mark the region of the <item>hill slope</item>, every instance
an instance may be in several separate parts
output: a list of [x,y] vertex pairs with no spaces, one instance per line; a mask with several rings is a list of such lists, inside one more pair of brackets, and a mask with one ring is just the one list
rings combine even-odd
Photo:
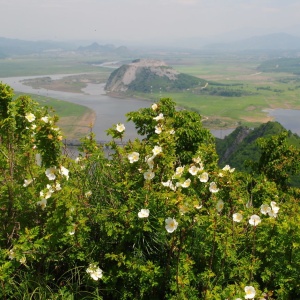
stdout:
[[[227,164],[240,170],[245,170],[244,162],[248,160],[257,161],[260,156],[259,149],[256,144],[256,139],[263,137],[269,137],[273,135],[276,135],[286,130],[280,123],[276,122],[268,122],[254,129],[251,129],[247,127],[240,126],[223,140],[217,138],[216,142],[217,152],[219,156],[219,163],[222,167]],[[296,147],[300,147],[300,136],[293,134],[289,131],[288,142]]]
[[106,84],[105,89],[109,92],[123,93],[128,91],[149,92],[156,92],[160,90],[166,91],[177,90],[182,90],[198,86],[205,86],[206,81],[190,75],[180,73],[165,64],[164,62],[155,60],[149,60],[145,59],[141,60],[138,59],[129,64],[124,65],[112,72]]

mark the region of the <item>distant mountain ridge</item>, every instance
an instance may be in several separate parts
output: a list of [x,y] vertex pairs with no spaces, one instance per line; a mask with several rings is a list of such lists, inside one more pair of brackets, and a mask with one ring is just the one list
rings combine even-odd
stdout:
[[[241,39],[240,36],[233,42],[233,36],[228,35],[227,39],[225,34],[224,36],[205,38],[201,37],[187,38],[182,38],[179,42],[171,44],[162,43],[161,47],[164,47],[180,49],[197,49],[203,51],[215,51],[220,52],[237,51],[277,51],[300,51],[300,37],[285,33],[272,33]],[[27,55],[49,51],[59,50],[64,51],[73,51],[84,54],[95,53],[112,53],[124,55],[129,53],[131,56],[131,52],[124,46],[117,47],[110,44],[99,45],[96,41],[87,46],[86,47],[87,41],[70,41],[66,42],[46,40],[32,41],[0,37],[0,58],[10,57],[16,55]],[[219,42],[212,42],[214,41],[221,41]],[[155,47],[159,47],[157,44]]]
[[117,47],[111,44],[105,45],[100,45],[95,42],[87,46],[82,46],[78,47],[77,42],[67,42],[45,41],[31,41],[16,39],[12,39],[8,38],[0,37],[0,58],[4,58],[19,55],[26,55],[37,54],[45,52],[58,51],[72,51],[80,53],[113,53],[121,55],[124,54],[128,54],[129,52],[128,48],[124,46]]
[[0,58],[2,53],[2,58],[7,57],[14,55],[27,55],[31,54],[38,53],[49,50],[69,50],[73,48],[69,43],[49,41],[29,41],[16,39],[12,39],[0,37]]
[[111,44],[101,45],[96,42],[93,43],[87,46],[81,46],[76,50],[79,52],[90,52],[109,53],[124,54],[128,54],[129,51],[127,47],[123,46],[117,47]]

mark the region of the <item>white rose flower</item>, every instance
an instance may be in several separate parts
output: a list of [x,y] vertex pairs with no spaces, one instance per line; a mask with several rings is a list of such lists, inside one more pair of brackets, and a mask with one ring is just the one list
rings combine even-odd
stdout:
[[221,170],[225,171],[229,171],[227,172],[233,173],[235,170],[235,168],[231,168],[229,167],[231,166],[227,165]]
[[271,208],[266,204],[262,204],[261,207],[261,213],[265,215],[269,213],[271,210]]
[[209,176],[207,172],[205,172],[201,174],[197,177],[199,178],[200,182],[207,182],[209,178]]
[[116,130],[121,133],[122,132],[126,129],[125,128],[124,124],[122,124],[120,123],[116,125]]
[[238,213],[235,213],[231,216],[233,217],[233,221],[236,222],[241,222],[241,221],[243,218],[242,214]]
[[35,119],[35,115],[31,113],[26,113],[25,117],[28,121],[29,122],[33,122]]
[[151,107],[152,109],[152,110],[156,111],[158,107],[158,106],[155,102],[154,105],[153,103]]
[[87,198],[91,196],[92,195],[92,191],[88,191],[85,193],[85,197],[87,197]]
[[230,170],[230,166],[228,165],[227,165],[221,170],[228,171]]
[[277,202],[271,201],[271,205],[272,211],[273,213],[277,214],[280,208],[279,207],[276,203]]
[[92,278],[92,279],[97,280],[100,278],[102,278],[103,274],[102,275],[103,271],[95,264],[90,264],[86,271]]
[[196,163],[199,163],[197,164],[201,163],[201,158],[199,157],[191,159]]
[[35,161],[38,166],[41,166],[42,162],[41,154],[37,153],[35,156]]
[[58,182],[56,182],[55,186],[55,190],[58,191],[62,189],[60,183]]
[[162,151],[162,147],[160,146],[155,146],[152,151],[154,155],[155,156],[161,153]]
[[37,202],[36,204],[41,206],[42,210],[44,210],[47,204],[47,200],[45,198],[43,199],[42,200]]
[[161,112],[158,116],[153,118],[153,119],[157,121],[165,119],[164,118],[164,117],[162,113]]
[[24,182],[23,187],[26,187],[32,183],[34,181],[31,179],[27,179],[29,180],[25,179]]
[[9,255],[8,256],[10,260],[11,260],[15,259],[16,255],[14,249],[13,248],[9,250]]
[[216,205],[216,208],[218,212],[221,212],[223,210],[224,206],[224,202],[221,200],[219,200]]
[[20,263],[25,265],[26,263],[26,258],[24,255],[19,261]]
[[175,175],[180,176],[182,175],[184,171],[184,167],[180,166],[181,167],[177,167],[175,171]]
[[146,160],[146,161],[149,167],[149,169],[151,169],[152,170],[154,166],[154,162],[153,158],[155,157],[151,157]]
[[51,167],[47,169],[46,169],[45,173],[49,180],[55,180],[56,176],[55,174],[56,170],[56,167]]
[[138,212],[138,217],[141,218],[147,218],[148,217],[150,212],[149,209],[141,209],[139,213]]
[[197,174],[200,169],[197,167],[193,165],[193,166],[188,169],[190,170],[188,170],[190,174],[194,176],[195,175]]
[[137,162],[139,159],[139,153],[137,152],[133,152],[129,154],[128,153],[128,158],[131,164],[132,163]]
[[149,170],[145,172],[144,175],[144,179],[149,180],[153,179],[155,175],[155,173],[150,170]]
[[188,179],[182,183],[181,186],[181,187],[185,188],[189,187],[191,183],[191,179]]
[[60,166],[60,168],[59,173],[64,176],[65,176],[68,181],[69,178],[69,170],[66,168],[62,166]]
[[49,117],[47,116],[45,116],[41,118],[42,121],[46,123],[50,122],[49,121]]
[[246,296],[245,294],[245,299],[253,299],[255,297],[256,293],[255,289],[253,288],[255,287],[249,286],[245,286],[244,291],[245,289]]
[[261,224],[261,220],[260,217],[256,215],[252,215],[249,220],[249,224],[253,226],[257,226],[260,222]]
[[195,204],[194,206],[197,210],[201,209],[203,205],[200,203],[199,204]]
[[219,189],[216,184],[215,182],[211,182],[210,184],[209,191],[213,193],[217,193],[219,190]]
[[165,225],[166,230],[170,233],[174,232],[177,228],[178,226],[178,222],[173,218],[167,217],[169,218],[165,219],[166,227]]
[[176,189],[176,188],[173,184],[171,180],[169,180],[165,182],[161,182],[163,186],[168,187],[172,190],[175,191]]
[[162,131],[162,127],[160,126],[155,126],[155,133],[160,134]]

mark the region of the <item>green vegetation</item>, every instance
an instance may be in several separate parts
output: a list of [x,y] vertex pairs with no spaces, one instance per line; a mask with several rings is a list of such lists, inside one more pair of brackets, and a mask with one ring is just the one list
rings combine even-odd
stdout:
[[205,83],[205,81],[195,77],[186,74],[182,74],[182,73],[178,75],[176,80],[171,80],[165,76],[159,76],[153,73],[150,68],[144,68],[142,72],[139,73],[137,78],[133,82],[129,84],[128,89],[131,91],[135,91],[139,92],[150,93],[153,87],[156,87],[156,92],[162,90],[162,91],[171,92],[184,90],[198,86],[203,86]]
[[274,59],[265,61],[259,65],[257,69],[263,72],[282,72],[295,74],[300,75],[300,58],[281,58],[277,59]]
[[299,150],[286,145],[286,135],[281,134],[260,140],[259,149],[261,154],[249,173],[235,171],[228,165],[220,170],[213,137],[202,125],[200,116],[195,112],[174,109],[176,103],[165,97],[151,107],[127,114],[144,138],[125,143],[126,132],[120,123],[107,130],[112,139],[108,146],[112,151],[107,156],[91,134],[82,140],[81,153],[75,160],[62,154],[62,131],[56,126],[57,117],[50,115],[48,109],[39,105],[28,96],[20,96],[15,99],[9,86],[0,83],[0,224],[0,298],[5,299],[172,299],[210,300],[255,298],[292,300],[300,298],[300,219],[300,190],[288,185],[289,176],[300,173]]

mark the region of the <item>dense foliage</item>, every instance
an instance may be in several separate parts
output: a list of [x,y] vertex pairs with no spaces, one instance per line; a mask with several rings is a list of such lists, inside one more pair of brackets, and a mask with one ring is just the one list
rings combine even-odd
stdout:
[[[197,113],[177,110],[171,99],[162,99],[150,107],[128,115],[143,138],[121,143],[126,139],[126,127],[118,123],[107,131],[112,137],[108,156],[96,142],[92,133],[83,140],[79,156],[74,159],[64,154],[61,132],[55,124],[57,118],[50,116],[47,108],[39,107],[31,98],[24,96],[14,99],[12,90],[6,85],[0,83],[0,169],[0,219],[2,228],[0,239],[0,299],[243,299],[296,299],[300,297],[300,281],[299,190],[285,187],[285,175],[285,167],[281,168],[281,154],[289,155],[286,148],[277,148],[272,157],[274,142],[281,145],[282,137],[261,141],[262,155],[258,165],[253,165],[254,175],[238,172],[228,165],[220,170],[213,137],[202,127],[201,118]],[[296,164],[293,172],[299,171]]]

